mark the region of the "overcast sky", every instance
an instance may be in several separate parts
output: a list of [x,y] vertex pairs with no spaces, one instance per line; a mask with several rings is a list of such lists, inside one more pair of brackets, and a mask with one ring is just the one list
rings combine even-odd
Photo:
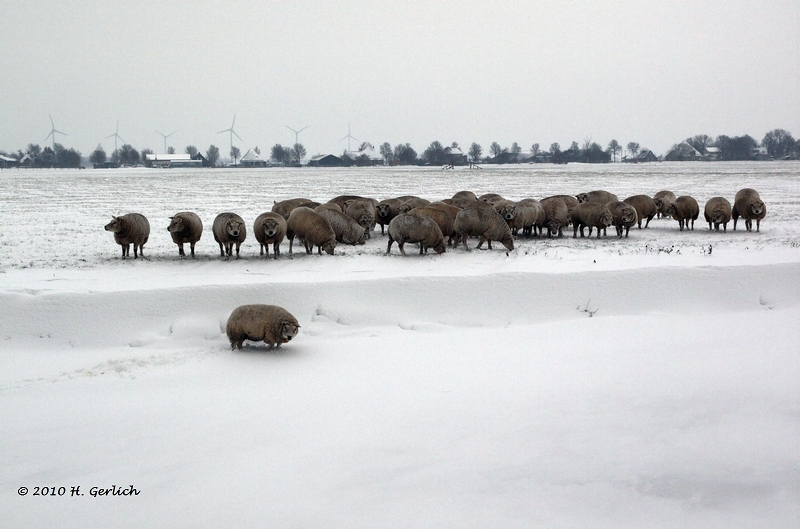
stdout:
[[590,137],[604,147],[614,138],[624,145],[633,140],[661,155],[673,144],[695,134],[751,135],[760,141],[768,130],[783,128],[800,137],[800,0],[722,1],[478,1],[334,1],[328,2],[230,1],[0,0],[0,150],[15,151],[30,143],[47,144],[51,113],[57,129],[68,134],[57,141],[88,155],[100,142],[109,154],[114,148],[113,134],[119,119],[119,135],[132,146],[163,152],[164,141],[155,131],[173,134],[167,142],[181,153],[188,144],[205,151],[212,142],[227,156],[230,136],[216,132],[228,128],[236,115],[234,143],[243,151],[258,145],[264,153],[275,143],[292,145],[295,135],[285,127],[308,128],[298,136],[310,155],[344,150],[349,122],[353,137],[376,144],[409,142],[420,154],[432,141],[482,144],[485,153],[493,140],[506,147],[517,141],[526,151],[536,141],[546,150],[555,141],[563,147]]

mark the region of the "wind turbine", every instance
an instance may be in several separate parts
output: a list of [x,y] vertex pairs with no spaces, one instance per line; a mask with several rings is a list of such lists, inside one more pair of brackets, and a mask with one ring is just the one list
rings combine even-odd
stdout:
[[230,142],[231,152],[233,147],[232,143],[232,139],[234,135],[242,141],[244,141],[242,139],[234,130],[235,121],[236,115],[234,115],[232,124],[230,128],[218,132],[218,134],[226,132],[230,132]]
[[167,138],[174,134],[174,133],[178,131],[174,131],[171,133],[166,135],[156,130],[155,132],[160,135],[163,136],[164,140],[164,153],[167,154]]
[[298,139],[299,133],[300,133],[308,128],[308,126],[305,127],[299,130],[296,130],[292,128],[287,125],[287,128],[295,133],[295,145],[299,143]]
[[53,146],[53,150],[55,153],[55,135],[57,134],[61,134],[67,136],[69,135],[55,129],[54,123],[51,115],[49,115],[51,123],[51,130],[50,132],[45,139],[45,141],[52,136]]
[[348,150],[350,153],[351,149],[350,140],[353,140],[360,141],[356,138],[351,136],[350,131],[350,123],[348,123],[348,133],[346,136],[339,140],[340,142],[347,138],[348,142]]
[[115,153],[117,150],[117,139],[121,140],[124,144],[124,139],[121,138],[118,134],[119,125],[119,121],[117,121],[117,125],[116,128],[115,133],[106,137],[106,139],[114,137],[115,141]]

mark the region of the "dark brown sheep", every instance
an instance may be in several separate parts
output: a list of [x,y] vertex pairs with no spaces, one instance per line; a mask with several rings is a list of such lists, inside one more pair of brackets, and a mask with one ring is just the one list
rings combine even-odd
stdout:
[[571,214],[571,219],[573,226],[573,238],[576,238],[579,230],[582,238],[584,235],[584,228],[589,227],[589,236],[591,236],[593,227],[597,229],[597,238],[600,238],[601,232],[605,233],[608,226],[612,225],[613,221],[613,216],[609,209],[604,205],[596,202],[584,202],[578,204],[573,210]]
[[704,216],[710,230],[712,229],[712,223],[713,223],[715,231],[719,231],[719,226],[723,224],[723,231],[726,231],[727,227],[727,223],[731,220],[732,210],[730,202],[723,197],[713,197],[706,202],[704,209]]
[[439,227],[443,236],[448,238],[451,243],[455,235],[455,232],[453,228],[455,219],[447,212],[441,209],[429,205],[415,208],[409,211],[409,213],[419,214],[431,218]]
[[280,253],[280,244],[285,238],[287,226],[286,221],[280,213],[274,212],[265,212],[258,216],[254,222],[253,231],[254,235],[260,246],[260,255],[264,255],[266,249],[266,256],[269,257],[269,245],[272,244],[273,248],[273,258],[277,259]]
[[689,222],[691,219],[691,230],[694,230],[694,221],[699,217],[699,207],[697,202],[692,196],[680,196],[671,204],[665,209],[665,215],[670,216],[679,222],[680,231],[683,231],[684,225],[689,229]]
[[203,229],[203,225],[199,216],[192,212],[179,212],[170,218],[170,223],[167,229],[170,232],[173,242],[178,245],[180,257],[185,257],[184,246],[187,242],[190,246],[191,257],[195,259],[195,245],[200,240]]
[[[752,221],[756,219],[756,231],[760,233],[760,222],[765,216],[767,211],[766,206],[762,200],[758,196],[745,195],[736,200],[734,207],[738,215],[744,219],[747,231],[752,231]],[[736,229],[737,218],[733,216],[734,220],[733,229]]]
[[284,217],[287,220],[291,212],[294,208],[302,206],[312,208],[312,209],[320,205],[318,203],[306,198],[293,198],[295,199],[290,199],[279,202],[274,202],[271,211],[278,213]]
[[628,236],[629,230],[637,221],[637,213],[635,208],[626,202],[618,201],[612,201],[606,205],[613,215],[613,224],[615,227],[617,235],[621,238],[623,235],[623,229],[626,239]]
[[385,228],[391,221],[395,217],[400,213],[398,209],[402,202],[399,198],[389,198],[391,199],[386,199],[379,202],[376,207],[376,223],[381,226],[381,235],[385,234]]
[[390,254],[392,244],[397,241],[401,254],[405,256],[404,243],[420,243],[420,255],[427,252],[427,248],[432,248],[439,254],[446,252],[442,231],[433,219],[425,215],[414,213],[405,213],[397,216],[391,221],[388,227],[388,234],[389,238],[386,255]]
[[345,214],[354,220],[366,230],[366,237],[370,239],[370,233],[376,224],[376,206],[377,202],[372,199],[359,198],[346,201],[343,210]]
[[292,254],[293,242],[295,236],[302,240],[308,254],[312,254],[314,245],[318,247],[318,253],[321,255],[323,248],[327,254],[333,255],[336,244],[336,238],[335,233],[328,220],[323,216],[312,209],[305,207],[298,207],[293,210],[287,221],[287,236],[290,242],[289,247],[289,253]]
[[418,207],[423,207],[429,205],[431,201],[418,197],[410,197],[401,199],[401,203],[398,207],[398,211],[401,213],[406,213]]
[[463,190],[465,191],[460,191],[454,194],[451,198],[453,200],[457,200],[466,199],[473,202],[478,200],[478,198],[474,192]]
[[637,212],[638,229],[642,229],[642,221],[646,219],[645,228],[649,227],[649,222],[656,216],[658,209],[654,200],[650,197],[646,195],[635,195],[625,199],[624,202],[625,202],[633,206]]
[[147,242],[149,238],[150,228],[149,221],[145,216],[138,213],[130,213],[118,217],[112,215],[112,221],[105,226],[105,230],[114,233],[115,242],[121,246],[123,259],[129,256],[130,249],[130,245],[133,244],[135,258],[138,258],[139,254],[144,258],[143,247]]
[[283,308],[272,305],[253,304],[240,306],[235,309],[228,318],[226,326],[226,333],[231,345],[231,349],[237,348],[241,350],[245,340],[256,341],[263,341],[268,345],[268,349],[280,348],[281,344],[290,342],[297,334],[300,326],[296,318]]
[[244,221],[238,214],[227,212],[218,215],[215,219],[212,228],[213,235],[220,248],[221,257],[228,258],[232,255],[232,250],[234,243],[236,247],[236,258],[239,259],[241,243],[246,239],[246,229]]

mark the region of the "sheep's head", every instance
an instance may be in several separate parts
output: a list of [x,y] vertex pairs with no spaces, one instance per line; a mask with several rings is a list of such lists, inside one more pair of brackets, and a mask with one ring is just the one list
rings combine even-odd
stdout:
[[500,241],[506,249],[510,251],[514,249],[514,246],[513,239],[509,234],[509,236],[505,238]]
[[724,211],[720,210],[714,210],[711,215],[712,221],[713,223],[718,224],[724,223],[726,219],[725,220],[726,215]]
[[299,324],[291,321],[285,321],[281,323],[280,338],[281,336],[282,343],[286,343],[292,340],[297,334],[299,330]]
[[575,196],[578,201],[578,203],[580,203],[589,202],[587,193],[582,193]]
[[182,217],[170,217],[171,222],[167,228],[168,231],[173,233],[182,231],[184,228],[183,221]]
[[753,216],[757,216],[762,215],[765,211],[765,207],[764,203],[760,201],[757,201],[750,204],[749,208],[750,212]]
[[514,219],[515,211],[517,206],[511,205],[506,205],[501,209],[500,213],[506,221],[510,221]]
[[278,222],[274,219],[268,218],[263,221],[262,225],[264,233],[267,237],[273,237],[277,234],[279,227]]
[[552,218],[547,223],[548,230],[550,235],[557,235],[562,226],[560,219]]
[[234,219],[231,219],[226,222],[225,228],[228,235],[234,238],[238,238],[240,233],[242,230],[242,223]]
[[599,221],[600,219],[600,224],[607,227],[607,226],[611,226],[613,222],[613,216],[610,212],[610,211],[605,210],[601,215]]
[[665,215],[673,217],[676,220],[678,220],[678,215],[677,208],[674,204],[670,204],[666,209],[664,212]]
[[336,242],[335,239],[331,239],[324,243],[321,247],[326,253],[330,255],[334,255],[334,250],[336,246]]
[[105,230],[116,233],[122,229],[120,217],[112,216],[112,221],[105,226]]
[[443,239],[440,243],[436,244],[433,248],[436,253],[439,254],[445,253],[446,249],[444,240]]
[[636,210],[631,207],[625,207],[620,210],[620,219],[623,224],[627,224],[636,222],[637,218]]

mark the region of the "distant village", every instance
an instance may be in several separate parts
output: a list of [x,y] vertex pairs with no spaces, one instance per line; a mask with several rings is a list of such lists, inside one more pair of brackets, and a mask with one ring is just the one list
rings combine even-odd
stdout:
[[368,142],[362,142],[356,150],[345,149],[342,153],[321,153],[308,157],[305,148],[299,142],[291,146],[274,145],[268,153],[262,153],[258,147],[249,148],[243,155],[231,139],[229,158],[222,158],[219,147],[212,145],[203,153],[190,144],[181,154],[172,147],[165,146],[164,154],[158,154],[149,149],[137,150],[129,144],[123,144],[108,155],[100,144],[88,157],[55,141],[55,134],[65,134],[53,128],[51,133],[53,144],[43,148],[37,144],[29,144],[26,149],[15,152],[0,151],[0,168],[87,168],[108,169],[139,166],[160,168],[213,167],[350,167],[416,165],[445,167],[514,164],[621,163],[651,163],[665,161],[693,161],[798,160],[800,141],[794,139],[790,132],[780,129],[768,132],[760,142],[748,135],[734,137],[697,135],[675,144],[666,154],[660,155],[631,141],[624,147],[616,140],[611,140],[605,148],[588,138],[580,145],[574,141],[564,149],[556,142],[546,149],[535,143],[525,150],[515,142],[508,148],[493,142],[485,152],[481,145],[473,142],[465,151],[456,141],[446,146],[437,141],[433,142],[420,154],[409,143],[392,146],[388,142],[376,147]]

